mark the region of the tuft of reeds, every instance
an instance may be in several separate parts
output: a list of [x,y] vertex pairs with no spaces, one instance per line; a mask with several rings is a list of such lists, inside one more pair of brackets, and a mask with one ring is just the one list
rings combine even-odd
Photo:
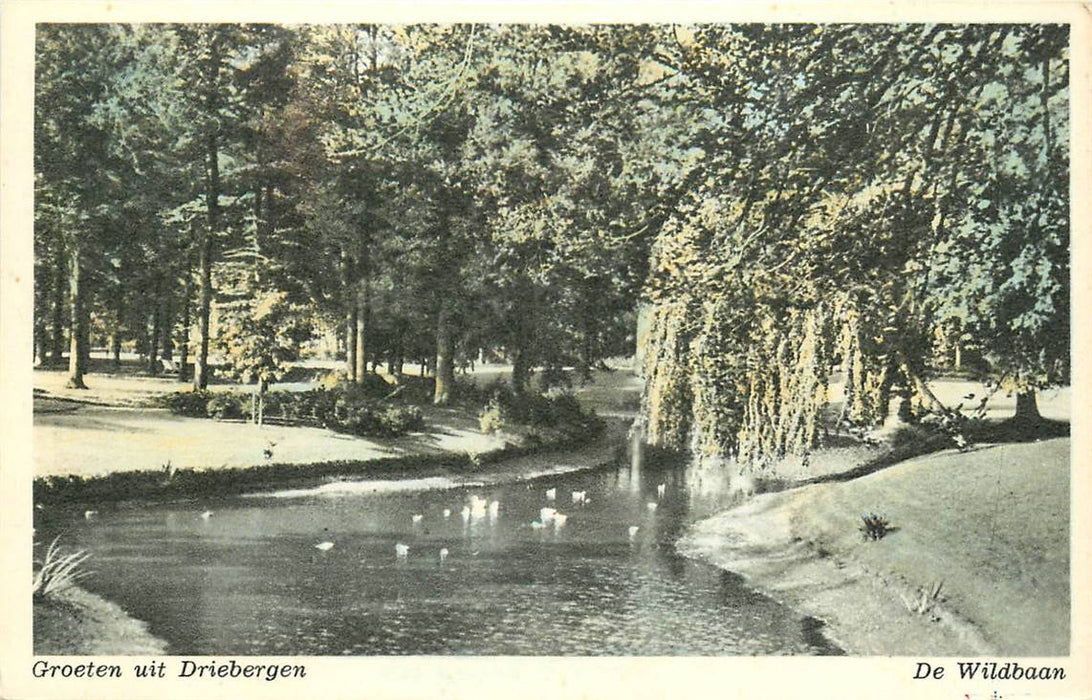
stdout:
[[50,543],[42,559],[33,561],[36,567],[33,578],[32,591],[34,598],[39,599],[46,598],[72,586],[90,573],[81,568],[90,555],[85,549],[66,554],[61,553],[59,545],[60,535]]

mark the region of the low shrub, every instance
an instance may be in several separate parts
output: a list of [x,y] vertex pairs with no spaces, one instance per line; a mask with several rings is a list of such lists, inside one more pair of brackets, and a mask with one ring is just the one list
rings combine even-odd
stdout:
[[495,387],[491,397],[479,415],[479,427],[484,433],[511,432],[524,432],[529,441],[545,441],[553,439],[571,440],[597,433],[602,427],[602,421],[591,412],[586,412],[572,394],[545,395],[528,393],[517,394],[506,387]]
[[[414,375],[401,375],[397,380],[397,397],[405,402],[417,404],[424,404],[431,403],[434,397],[435,389],[435,379],[431,377],[425,377]],[[460,386],[457,382],[456,389]]]
[[[389,396],[391,388],[383,379],[378,378],[363,385],[343,385],[334,389],[321,388],[302,392],[269,392],[264,396],[265,415],[288,422],[327,428],[360,436],[395,436],[424,428],[424,420],[421,410],[415,406],[383,401],[373,397],[378,394]],[[251,394],[204,392],[181,392],[162,397],[161,403],[179,415],[220,419],[240,418],[249,415]]]
[[169,409],[172,413],[183,416],[204,418],[208,416],[207,409],[209,401],[213,397],[213,392],[205,390],[175,392],[158,397],[157,404]]
[[387,405],[376,403],[346,404],[340,407],[334,420],[328,423],[332,429],[362,436],[395,436],[424,428],[424,420],[420,409],[414,406]]
[[883,538],[892,528],[888,519],[875,513],[866,515],[862,515],[862,524],[859,529],[866,540],[877,541]]
[[206,407],[206,413],[208,417],[218,420],[242,418],[249,413],[249,396],[223,392],[215,392],[208,401]]
[[489,434],[497,433],[502,431],[507,423],[504,409],[500,401],[494,398],[489,401],[486,406],[481,412],[479,416],[479,428],[482,433]]

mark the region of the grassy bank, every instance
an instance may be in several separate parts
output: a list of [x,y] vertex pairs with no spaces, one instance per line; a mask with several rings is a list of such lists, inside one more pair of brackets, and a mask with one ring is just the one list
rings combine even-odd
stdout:
[[581,439],[522,446],[510,446],[482,453],[454,453],[424,454],[363,460],[326,461],[314,463],[283,463],[212,469],[183,468],[168,472],[161,470],[122,471],[96,475],[49,475],[35,478],[33,490],[35,503],[44,507],[68,504],[101,504],[131,500],[172,500],[198,497],[223,496],[296,488],[304,488],[333,482],[369,479],[417,479],[439,476],[478,477],[501,471],[509,471],[513,460],[545,453],[569,450],[605,441],[613,444],[619,429],[615,426],[609,430],[589,433]]
[[146,624],[132,618],[118,606],[78,587],[71,587],[45,599],[35,601],[33,607],[34,653],[38,655],[148,655],[165,653],[168,645],[148,632]]
[[[759,589],[827,622],[830,635],[849,651],[860,654],[969,654],[1042,655],[1067,654],[1069,642],[1069,438],[1060,438],[1036,443],[982,446],[968,452],[947,451],[910,460],[854,480],[818,484],[757,497],[742,506],[698,524],[680,544],[680,550],[741,574]],[[866,540],[860,531],[862,514],[876,513],[888,520],[891,528],[880,540]]]

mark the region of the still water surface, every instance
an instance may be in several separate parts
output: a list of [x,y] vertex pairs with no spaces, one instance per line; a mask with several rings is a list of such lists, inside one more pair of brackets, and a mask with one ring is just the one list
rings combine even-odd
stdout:
[[[48,541],[61,532],[64,545],[90,550],[93,573],[84,585],[148,623],[152,633],[168,641],[172,654],[510,654],[514,655],[837,654],[819,632],[817,623],[747,589],[734,574],[676,555],[673,544],[687,524],[724,506],[732,499],[724,485],[681,466],[619,466],[504,486],[389,494],[305,494],[236,498],[214,502],[128,506],[84,518],[82,512],[54,516],[39,524],[38,541]],[[499,504],[495,517],[483,506],[464,519],[462,511],[474,497]],[[539,526],[546,506],[568,516],[563,526]],[[587,504],[572,503],[572,491],[586,491]],[[405,557],[396,556],[397,543],[409,547]],[[556,501],[546,499],[549,488],[556,488]],[[333,542],[324,552],[315,545]]]

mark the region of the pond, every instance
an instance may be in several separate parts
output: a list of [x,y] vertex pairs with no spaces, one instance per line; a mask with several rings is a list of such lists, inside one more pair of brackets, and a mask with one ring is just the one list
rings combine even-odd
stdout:
[[62,533],[62,544],[91,551],[86,588],[120,605],[168,643],[172,654],[367,655],[422,654],[587,655],[705,655],[836,654],[841,652],[822,637],[820,624],[748,589],[735,574],[677,555],[673,545],[687,524],[729,504],[735,497],[715,475],[684,466],[651,462],[640,467],[622,462],[607,468],[500,486],[396,493],[295,492],[233,498],[214,502],[130,505],[85,516],[83,512],[40,513],[37,537],[43,543]]

